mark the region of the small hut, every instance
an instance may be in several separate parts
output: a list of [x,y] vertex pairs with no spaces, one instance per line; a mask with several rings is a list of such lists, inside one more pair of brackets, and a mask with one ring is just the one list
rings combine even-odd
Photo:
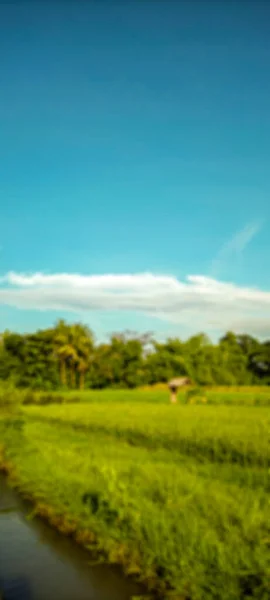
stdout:
[[168,386],[170,390],[171,394],[171,403],[177,403],[177,395],[178,389],[191,384],[191,380],[187,377],[181,377],[179,378],[174,378],[168,382]]

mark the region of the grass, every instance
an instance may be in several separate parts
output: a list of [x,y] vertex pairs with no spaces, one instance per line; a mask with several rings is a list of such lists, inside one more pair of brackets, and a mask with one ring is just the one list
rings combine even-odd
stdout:
[[[121,563],[126,571],[138,575],[165,598],[165,590],[173,589],[179,598],[197,600],[235,600],[241,598],[268,599],[270,594],[269,582],[270,568],[269,444],[270,424],[269,410],[264,406],[239,406],[237,400],[226,405],[184,406],[169,406],[165,391],[150,392],[89,392],[84,403],[24,407],[18,416],[11,415],[0,423],[0,433],[5,449],[1,464],[9,467],[21,490],[31,495],[39,512],[64,532],[72,534],[79,541],[103,554],[109,561]],[[160,399],[154,403],[152,394]]]
[[[58,404],[91,403],[115,403],[119,402],[127,404],[133,403],[148,404],[161,404],[168,405],[169,401],[169,393],[166,384],[162,384],[137,390],[113,390],[109,389],[103,390],[83,390],[66,391],[62,390],[58,391],[45,392],[28,389],[20,390],[2,382],[0,386],[0,406],[4,403],[9,403],[12,398],[15,398],[23,404],[27,405],[31,404],[42,405],[54,403]],[[221,405],[262,406],[266,406],[270,407],[270,386],[240,386],[235,388],[231,387],[201,388],[195,396],[195,403],[200,403],[200,397],[203,397],[207,404]],[[194,387],[187,391],[180,391],[178,395],[178,402],[186,405],[190,391],[194,392]]]
[[60,425],[70,425],[74,428],[85,430],[91,434],[96,432],[105,433],[119,440],[127,441],[132,445],[144,446],[153,449],[161,447],[173,451],[192,456],[196,455],[197,459],[221,462],[236,462],[243,465],[250,464],[266,466],[270,464],[268,432],[270,420],[268,408],[262,407],[235,407],[221,406],[217,407],[211,406],[173,406],[131,403],[126,405],[120,402],[107,406],[102,403],[83,404],[62,406],[54,405],[46,406],[41,408],[32,406],[24,410],[30,418],[39,419]]

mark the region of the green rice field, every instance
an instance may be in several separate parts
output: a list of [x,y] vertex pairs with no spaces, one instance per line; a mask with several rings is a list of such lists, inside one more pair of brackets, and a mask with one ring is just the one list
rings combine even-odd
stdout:
[[269,502],[270,480],[270,426],[269,393],[266,389],[262,391],[206,391],[207,403],[190,405],[180,396],[178,405],[169,405],[167,391],[118,391],[87,392],[66,396],[63,403],[24,405],[16,412],[2,418],[0,429],[2,448],[2,466],[6,465],[18,487],[33,498],[39,514],[48,514],[56,527],[64,517],[67,534],[72,534],[85,545],[96,549],[105,560],[122,564],[125,572],[144,581],[155,594],[187,600],[256,598],[265,600],[270,597],[270,506]]

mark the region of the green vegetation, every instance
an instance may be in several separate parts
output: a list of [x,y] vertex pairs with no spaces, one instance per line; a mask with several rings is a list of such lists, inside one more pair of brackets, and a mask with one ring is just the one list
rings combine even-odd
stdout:
[[270,465],[269,442],[267,435],[269,428],[269,409],[220,407],[218,411],[215,407],[210,407],[206,410],[200,406],[194,406],[179,407],[176,411],[165,406],[129,404],[123,408],[123,403],[113,404],[109,410],[104,410],[103,404],[56,406],[52,405],[45,407],[41,411],[39,407],[28,407],[27,412],[28,418],[40,419],[52,423],[70,425],[74,428],[86,431],[90,434],[100,432],[128,442],[129,444],[143,446],[150,448],[164,448],[200,458],[212,460],[218,462],[235,462],[241,464]]
[[[25,388],[17,388],[8,381],[0,383],[0,407],[8,404],[35,405],[39,406],[51,404],[100,403],[98,404],[111,403],[115,404],[119,402],[127,404],[132,403],[137,403],[168,404],[169,397],[168,392],[168,387],[166,384],[162,385],[161,389],[149,386],[135,390],[115,390],[111,389],[101,390],[74,390],[42,391]],[[230,387],[224,388],[216,388],[212,389],[202,388],[190,388],[186,390],[180,390],[178,394],[178,402],[181,404],[199,404],[244,406],[270,406],[270,386],[254,386],[237,388]]]
[[0,380],[11,381],[18,387],[48,391],[71,389],[133,388],[164,382],[175,376],[187,376],[196,384],[202,386],[270,385],[270,341],[262,342],[248,335],[237,335],[229,331],[217,344],[213,344],[204,334],[195,335],[185,341],[177,339],[169,339],[163,343],[158,343],[148,334],[142,336],[131,332],[112,335],[107,343],[95,344],[92,332],[82,324],[69,325],[61,320],[53,328],[26,335],[8,332],[2,333],[0,348]]
[[227,392],[227,404],[222,403],[226,397],[226,391],[207,390],[208,402],[205,406],[185,404],[185,395],[180,396],[180,405],[169,406],[167,391],[94,391],[76,392],[78,403],[69,403],[75,392],[61,394],[64,403],[45,406],[22,406],[18,415],[7,415],[0,425],[1,438],[5,447],[1,462],[11,473],[19,488],[34,499],[37,511],[62,531],[75,536],[78,541],[102,554],[111,562],[121,563],[127,572],[143,578],[163,598],[170,589],[184,600],[256,598],[262,600],[269,599],[270,552],[269,456],[270,423],[269,408],[263,406],[268,393],[263,388],[261,392],[246,390],[238,403],[236,393]]
[[[81,324],[70,325],[59,320],[54,328],[27,335],[5,332],[0,338],[0,466],[8,472],[14,484],[34,502],[36,512],[60,530],[108,561],[121,563],[125,571],[144,580],[157,597],[166,598],[170,591],[182,600],[237,600],[243,598],[269,599],[270,595],[270,509],[269,500],[270,446],[270,341],[260,342],[250,336],[228,333],[215,345],[201,333],[185,341],[170,339],[163,343],[155,342],[150,335],[140,336],[130,333],[112,335],[108,343],[96,344],[92,332]],[[169,405],[168,379],[184,375],[194,384],[178,395],[178,406]]]

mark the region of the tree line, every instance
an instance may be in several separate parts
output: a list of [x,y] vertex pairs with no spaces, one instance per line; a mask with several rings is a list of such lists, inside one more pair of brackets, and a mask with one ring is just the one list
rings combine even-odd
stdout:
[[151,334],[140,335],[129,331],[111,335],[107,343],[95,343],[93,332],[86,326],[80,323],[68,324],[63,320],[59,320],[54,327],[25,335],[6,331],[1,335],[0,354],[0,379],[11,381],[15,386],[47,390],[60,389],[90,388],[99,389],[107,387],[118,388],[130,388],[164,382],[175,376],[188,376],[197,385],[233,385],[270,384],[270,341],[262,342],[247,334],[238,335],[229,331],[214,345],[204,333],[197,334],[184,341],[177,338],[170,338],[161,343],[153,339]]

